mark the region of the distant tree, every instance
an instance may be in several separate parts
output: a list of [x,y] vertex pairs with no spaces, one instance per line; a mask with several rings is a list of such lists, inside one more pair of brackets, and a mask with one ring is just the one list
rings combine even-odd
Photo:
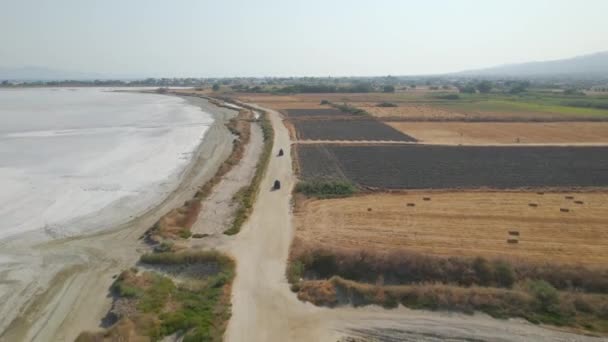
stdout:
[[213,84],[212,89],[214,91],[219,91],[220,89],[220,85],[218,83],[214,83],[216,84]]
[[491,91],[492,87],[492,83],[489,81],[481,81],[483,82],[479,82],[476,86],[477,90],[481,93],[488,93]]
[[450,86],[446,85],[444,85],[443,84],[442,89],[446,90],[450,89]]
[[415,86],[417,85],[413,84],[409,86],[411,87],[410,88],[414,89],[417,87]]
[[517,94],[522,93],[526,91],[530,84],[531,83],[527,81],[523,81],[521,82],[515,82],[511,83],[511,88],[509,89],[509,93],[513,94]]
[[476,89],[473,85],[469,84],[462,86],[462,85],[458,87],[459,92],[463,93],[472,94],[476,92]]
[[2,85],[5,86],[9,85],[9,82],[6,80],[2,82]]
[[392,85],[385,85],[383,88],[383,92],[388,93],[394,93],[395,91],[395,87]]
[[581,91],[577,89],[573,88],[569,88],[565,90],[564,89],[564,94],[567,95],[585,95],[584,92]]

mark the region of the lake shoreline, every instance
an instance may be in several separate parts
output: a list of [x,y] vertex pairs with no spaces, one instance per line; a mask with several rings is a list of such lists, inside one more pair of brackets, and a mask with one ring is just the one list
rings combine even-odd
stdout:
[[181,97],[211,115],[214,119],[192,156],[187,167],[181,172],[177,186],[168,196],[128,221],[97,232],[78,235],[62,239],[48,239],[48,235],[41,231],[31,232],[0,241],[0,248],[5,255],[0,271],[0,286],[7,286],[9,294],[0,308],[0,339],[17,340],[72,340],[84,329],[97,329],[112,300],[101,294],[106,293],[115,275],[125,268],[131,267],[137,260],[144,247],[140,237],[161,215],[192,197],[198,188],[214,175],[218,167],[231,152],[233,137],[224,125],[229,119],[236,115],[235,111],[218,107],[201,98]]

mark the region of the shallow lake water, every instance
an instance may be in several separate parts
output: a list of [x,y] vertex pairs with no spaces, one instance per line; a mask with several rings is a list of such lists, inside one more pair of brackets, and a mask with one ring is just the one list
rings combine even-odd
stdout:
[[180,175],[213,120],[211,115],[177,97],[152,94],[116,92],[98,88],[59,89],[40,88],[0,90],[0,190],[0,238],[38,229],[44,230],[52,239],[100,229],[126,220],[161,200],[176,187]]

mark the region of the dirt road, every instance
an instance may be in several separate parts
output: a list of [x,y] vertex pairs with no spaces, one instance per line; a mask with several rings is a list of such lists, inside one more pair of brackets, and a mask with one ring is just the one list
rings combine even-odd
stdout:
[[211,193],[203,202],[202,208],[195,223],[191,229],[192,233],[213,235],[222,234],[230,225],[237,207],[236,203],[234,203],[233,198],[240,189],[250,184],[255,172],[257,163],[262,152],[263,144],[262,131],[258,123],[252,123],[249,143],[245,146],[245,150],[241,159],[222,179],[213,189]]
[[[251,217],[235,240],[229,242],[226,248],[237,260],[237,274],[233,284],[232,315],[226,334],[226,340],[231,342],[252,341],[336,341],[347,335],[373,338],[378,341],[401,341],[405,340],[426,341],[448,340],[453,341],[583,341],[602,340],[542,328],[519,320],[496,320],[483,315],[472,316],[409,310],[404,308],[385,310],[378,308],[355,309],[351,308],[329,309],[316,307],[299,301],[290,290],[285,276],[286,262],[293,233],[290,195],[295,179],[292,169],[289,134],[277,112],[269,111],[275,134],[275,154],[280,147],[286,152],[283,157],[272,157]],[[276,179],[281,180],[282,188],[276,191],[271,191],[272,182]]]

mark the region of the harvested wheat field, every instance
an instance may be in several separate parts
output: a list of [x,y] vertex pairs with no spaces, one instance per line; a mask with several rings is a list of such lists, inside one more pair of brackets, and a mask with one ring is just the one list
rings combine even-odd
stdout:
[[405,134],[411,136],[424,143],[439,144],[472,144],[476,145],[495,144],[566,144],[570,143],[581,144],[587,143],[591,144],[608,143],[608,122],[553,122],[549,123],[531,122],[527,123],[519,122],[418,122],[391,122],[390,125]]
[[548,261],[566,264],[582,264],[590,266],[608,265],[608,192],[578,193],[493,192],[432,192],[414,191],[409,193],[363,195],[348,198],[319,200],[299,199],[295,210],[296,238],[322,246],[377,250],[407,250],[439,255],[499,257],[521,259],[528,261]]
[[396,107],[381,107],[377,106],[377,103],[357,103],[356,107],[364,110],[374,116],[383,119],[393,119],[397,120],[401,119],[408,120],[434,121],[449,120],[464,120],[468,117],[467,113],[458,111],[444,109],[424,104],[400,104]]

